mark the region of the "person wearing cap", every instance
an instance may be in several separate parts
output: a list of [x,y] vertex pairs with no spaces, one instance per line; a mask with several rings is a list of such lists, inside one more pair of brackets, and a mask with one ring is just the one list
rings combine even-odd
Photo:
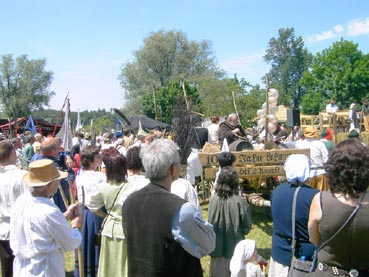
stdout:
[[280,277],[287,276],[291,262],[292,223],[291,225],[293,199],[296,189],[300,187],[296,200],[295,228],[296,248],[294,253],[297,258],[304,257],[311,262],[315,249],[314,245],[310,243],[307,225],[309,217],[309,208],[313,197],[320,191],[307,185],[307,181],[310,173],[310,162],[308,157],[303,154],[292,154],[286,160],[284,166],[287,182],[279,185],[273,190],[271,197],[271,207],[273,226],[271,254],[268,276],[273,277]]
[[[231,259],[230,264],[231,277],[265,277],[266,261],[258,254],[255,240],[245,239],[239,242],[238,242],[235,248],[233,255]],[[256,261],[260,262],[260,265],[256,264]]]
[[[35,161],[29,164],[29,172],[23,176],[23,181],[28,187],[30,191],[21,195],[16,201],[12,210],[10,224],[10,245],[15,256],[13,267],[14,272],[14,276],[65,276],[65,263],[64,252],[76,249],[80,244],[81,240],[81,236],[77,228],[80,227],[79,209],[77,204],[69,206],[64,215],[60,210],[53,202],[50,198],[57,190],[61,179],[67,176],[66,172],[58,171],[51,160],[46,159]],[[70,225],[66,221],[70,219]]]
[[317,138],[318,132],[316,126],[308,126],[303,129],[304,136],[304,140],[300,140],[295,142],[295,148],[300,149],[310,149],[310,160],[311,164],[309,180],[307,181],[310,186],[318,189],[322,191],[328,190],[328,186],[325,174],[326,173],[324,169],[324,164],[328,159],[328,151],[326,147],[323,142],[319,141]]
[[333,138],[333,131],[329,128],[323,129],[320,136],[321,136],[320,142],[321,141],[322,141],[326,147],[329,154],[333,149],[335,144],[334,144],[332,140]]
[[348,137],[348,139],[352,140],[356,140],[360,142],[365,146],[368,147],[368,145],[364,142],[363,142],[361,137],[358,131],[354,129],[350,131]]
[[13,265],[14,256],[10,247],[9,241],[10,231],[10,221],[11,209],[18,197],[25,192],[26,188],[22,182],[22,177],[28,172],[24,170],[18,169],[16,165],[17,156],[16,151],[13,145],[10,141],[4,140],[0,142],[0,181],[1,179],[0,188],[0,257],[3,276],[13,276],[12,263]]

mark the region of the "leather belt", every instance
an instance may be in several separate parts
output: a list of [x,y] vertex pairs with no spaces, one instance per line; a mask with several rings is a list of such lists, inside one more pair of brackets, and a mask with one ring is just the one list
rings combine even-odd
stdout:
[[360,271],[355,269],[345,270],[334,266],[330,266],[325,264],[321,262],[319,262],[317,268],[317,270],[322,271],[326,271],[332,274],[332,275],[339,276],[359,277],[364,276],[369,276],[369,272],[368,270]]

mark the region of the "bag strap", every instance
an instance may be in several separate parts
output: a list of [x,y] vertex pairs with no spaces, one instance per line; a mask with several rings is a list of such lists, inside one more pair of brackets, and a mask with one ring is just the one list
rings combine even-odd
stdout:
[[296,240],[295,237],[295,225],[296,207],[297,197],[298,193],[301,188],[299,185],[295,190],[293,197],[292,208],[292,235],[291,252],[292,256],[290,257],[293,257],[295,253]]
[[119,195],[121,191],[124,186],[124,185],[123,183],[119,189],[118,193],[116,195],[112,205],[109,210],[106,217],[104,219],[98,232],[98,234],[101,234],[102,231],[107,219],[108,218],[110,214],[112,209],[114,206]]
[[366,193],[366,191],[364,191],[362,195],[358,204],[348,218],[343,224],[336,232],[334,235],[333,235],[327,240],[320,245],[317,250],[316,253],[318,253],[321,248],[322,248],[335,238],[343,229],[353,218],[361,207],[362,202]]

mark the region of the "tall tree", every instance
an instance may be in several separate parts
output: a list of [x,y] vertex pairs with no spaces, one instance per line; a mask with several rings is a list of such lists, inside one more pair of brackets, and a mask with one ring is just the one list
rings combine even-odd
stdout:
[[213,76],[220,77],[224,76],[224,72],[219,69],[212,49],[210,41],[189,41],[183,32],[177,31],[160,32],[151,33],[144,40],[144,46],[134,53],[135,60],[124,65],[118,78],[125,92],[128,102],[125,108],[132,112],[143,112],[142,107],[143,99],[148,95],[152,95],[153,102],[156,94],[162,87],[166,87],[169,83],[173,83],[183,81],[196,84],[196,80],[205,76]]
[[300,84],[303,86],[307,93],[303,99],[303,112],[307,114],[317,114],[324,109],[330,98],[334,98],[340,109],[348,109],[351,102],[361,103],[362,99],[368,96],[369,86],[369,54],[364,54],[358,49],[358,45],[352,42],[341,39],[340,41],[334,42],[332,46],[316,54],[311,65],[311,70],[305,72]]
[[[191,86],[185,83],[186,97],[184,94],[182,84],[178,82],[174,83],[169,83],[168,86],[164,87],[157,91],[156,96],[156,102],[158,113],[158,120],[172,125],[173,111],[174,107],[178,107],[177,102],[184,103],[189,103],[189,106],[186,105],[182,108],[187,110],[187,107],[191,108],[199,101],[198,97],[197,90],[195,86]],[[143,110],[144,114],[152,118],[156,117],[155,116],[155,110],[152,99],[151,95],[145,95],[143,103]]]
[[49,90],[53,73],[45,70],[46,60],[44,59],[29,60],[25,54],[14,59],[12,55],[2,55],[0,66],[0,103],[4,114],[10,118],[16,118],[20,116],[28,116],[32,110],[39,109],[48,104],[51,96],[55,94],[55,93]]
[[302,77],[305,70],[307,70],[312,58],[312,56],[304,46],[304,42],[301,37],[295,38],[294,28],[289,28],[283,29],[279,29],[279,38],[272,38],[269,42],[264,59],[266,62],[271,64],[271,68],[269,75],[270,87],[276,88],[279,92],[279,103],[283,105],[290,106],[297,108],[300,106],[304,92],[303,88],[299,85],[299,81]]

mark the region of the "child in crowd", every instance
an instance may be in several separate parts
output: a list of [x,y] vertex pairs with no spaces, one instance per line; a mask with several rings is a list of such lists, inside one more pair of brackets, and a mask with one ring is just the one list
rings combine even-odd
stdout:
[[231,277],[264,277],[266,268],[266,262],[257,252],[256,244],[254,240],[245,239],[237,243],[235,248],[234,253],[231,259],[230,264]]

